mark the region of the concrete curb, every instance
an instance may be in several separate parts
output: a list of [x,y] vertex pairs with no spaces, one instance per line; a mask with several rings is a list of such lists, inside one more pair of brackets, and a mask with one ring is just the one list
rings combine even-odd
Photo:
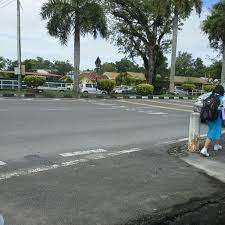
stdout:
[[[102,96],[101,98],[98,96],[81,96],[78,98],[95,99],[146,99],[163,100],[193,100],[196,98],[192,97],[185,97],[169,96],[171,97],[165,96],[141,96],[137,95],[131,96],[127,96],[123,95],[125,96]],[[14,94],[9,94],[11,95],[5,94],[7,95],[0,95],[0,97],[15,98],[23,98],[39,98],[43,99],[48,97],[40,97],[27,95],[23,96],[17,96]],[[68,99],[66,98],[60,97],[60,100],[61,99]],[[51,99],[58,98],[59,98],[59,97],[54,97]],[[73,98],[68,98],[71,99],[75,99]]]

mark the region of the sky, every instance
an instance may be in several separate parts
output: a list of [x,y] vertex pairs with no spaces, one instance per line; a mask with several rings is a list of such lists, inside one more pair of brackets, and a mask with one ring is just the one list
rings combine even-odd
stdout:
[[[71,38],[67,46],[61,46],[58,40],[48,35],[46,28],[46,22],[41,20],[40,13],[40,9],[42,5],[46,0],[21,0],[22,7],[21,16],[22,49],[22,59],[41,57],[52,60],[68,60],[73,64],[73,42]],[[204,0],[204,5],[203,12],[201,18],[200,18],[193,12],[189,18],[184,23],[183,29],[178,33],[178,51],[187,51],[193,54],[193,58],[201,57],[206,65],[210,64],[212,59],[221,59],[217,52],[216,52],[210,48],[207,36],[202,33],[200,26],[209,11],[210,7],[219,0]],[[0,56],[12,59],[16,59],[17,50],[16,33],[16,0],[0,0]],[[117,47],[113,45],[110,40],[107,41],[100,38],[95,40],[90,36],[81,37],[81,70],[89,69],[96,67],[94,63],[97,57],[99,56],[102,62],[115,62],[126,56],[119,52]],[[135,59],[137,63],[142,64],[141,59]],[[4,7],[4,2],[9,2],[10,4]],[[168,61],[170,64],[170,56],[168,53]]]

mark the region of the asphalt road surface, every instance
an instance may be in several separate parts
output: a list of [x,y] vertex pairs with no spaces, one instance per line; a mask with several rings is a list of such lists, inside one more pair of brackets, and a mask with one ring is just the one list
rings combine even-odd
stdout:
[[189,117],[192,110],[193,101],[155,100],[94,100],[26,99],[0,99],[0,194],[0,212],[4,217],[6,224],[21,225],[57,225],[61,224],[72,225],[108,225],[126,222],[131,219],[135,219],[138,215],[152,213],[186,202],[193,198],[203,198],[221,190],[222,185],[208,177],[176,158],[167,155],[168,143],[187,137]]
[[88,101],[84,100],[34,100],[30,99],[24,100],[3,100],[0,100],[1,127],[3,127],[0,132],[0,140],[2,152],[0,160],[4,161],[17,159],[32,154],[53,154],[102,148],[120,148],[149,146],[150,145],[187,137],[188,131],[189,114],[192,109],[192,102],[166,102],[160,103],[160,101],[119,101],[101,100],[97,101],[93,100]]

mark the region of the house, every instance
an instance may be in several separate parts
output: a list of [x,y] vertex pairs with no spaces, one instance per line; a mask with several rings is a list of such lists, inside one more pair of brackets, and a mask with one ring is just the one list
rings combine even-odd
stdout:
[[202,90],[203,90],[203,86],[207,84],[208,84],[208,80],[204,78],[190,77],[179,76],[175,76],[174,82],[175,84],[175,86],[180,86],[185,83],[191,83],[195,84],[197,89]]
[[[127,75],[133,78],[140,79],[144,81],[146,81],[145,75],[144,73],[128,72],[127,71]],[[107,79],[114,80],[115,80],[118,75],[120,75],[120,73],[112,72],[106,72],[102,75],[106,75],[105,76],[109,78]]]
[[97,73],[93,72],[83,72],[85,73],[81,73],[79,76],[79,80],[80,84],[96,84],[97,81],[101,80],[108,79],[108,77],[104,75],[98,75]]

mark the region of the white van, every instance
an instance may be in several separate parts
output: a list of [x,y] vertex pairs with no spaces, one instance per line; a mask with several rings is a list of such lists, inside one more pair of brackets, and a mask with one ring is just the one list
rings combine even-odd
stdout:
[[47,82],[46,82],[43,86],[39,86],[37,89],[40,91],[58,91],[63,92],[72,90],[72,86],[68,86],[68,84],[64,83]]

